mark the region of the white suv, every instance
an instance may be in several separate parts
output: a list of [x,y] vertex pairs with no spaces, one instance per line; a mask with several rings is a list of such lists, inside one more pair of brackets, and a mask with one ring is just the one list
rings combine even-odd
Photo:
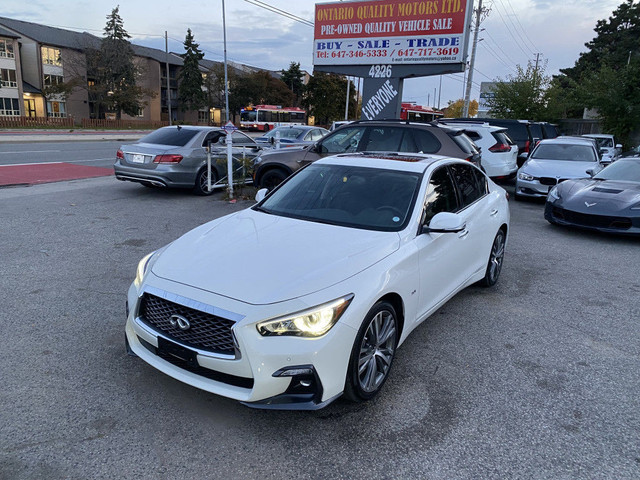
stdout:
[[506,133],[507,129],[502,127],[493,126],[483,122],[473,123],[461,122],[439,121],[443,124],[451,128],[463,130],[466,135],[477,145],[481,148],[481,167],[491,179],[512,178],[518,170],[517,164],[518,146],[512,141]]

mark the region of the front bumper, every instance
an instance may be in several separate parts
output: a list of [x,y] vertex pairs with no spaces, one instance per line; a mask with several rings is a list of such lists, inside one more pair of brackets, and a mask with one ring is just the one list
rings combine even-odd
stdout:
[[545,185],[541,184],[539,179],[535,178],[532,180],[525,180],[518,178],[516,179],[515,194],[519,196],[535,198],[543,198],[547,197],[549,191],[556,184],[550,185]]
[[640,213],[638,216],[610,215],[603,215],[563,208],[561,202],[551,202],[547,201],[545,205],[544,218],[551,223],[566,226],[570,226],[582,229],[607,233],[640,236]]
[[[133,284],[128,293],[129,310],[126,326],[126,336],[129,347],[136,355],[153,367],[178,380],[206,391],[237,400],[251,407],[278,409],[320,409],[341,395],[344,387],[348,362],[357,331],[339,321],[324,337],[308,338],[288,336],[278,337],[262,337],[255,327],[256,322],[282,313],[282,305],[252,306],[204,292],[183,285],[171,284],[171,292],[177,292],[179,296],[198,302],[214,303],[223,312],[245,311],[232,329],[237,345],[236,354],[224,355],[196,349],[184,344],[148,326],[138,317],[141,295]],[[290,305],[293,311],[299,310],[298,306]],[[170,283],[156,278],[159,283]],[[171,348],[167,350],[167,341]]]

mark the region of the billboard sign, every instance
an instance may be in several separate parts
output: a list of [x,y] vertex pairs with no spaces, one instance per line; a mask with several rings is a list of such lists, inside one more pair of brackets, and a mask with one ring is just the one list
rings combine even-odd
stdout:
[[315,4],[314,65],[410,65],[464,63],[466,59],[466,51],[473,0],[371,0],[361,1]]

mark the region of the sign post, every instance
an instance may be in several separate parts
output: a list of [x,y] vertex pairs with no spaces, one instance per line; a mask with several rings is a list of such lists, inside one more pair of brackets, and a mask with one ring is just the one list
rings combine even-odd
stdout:
[[233,186],[233,176],[232,153],[232,133],[239,129],[230,121],[222,127],[226,133],[227,157],[227,175],[229,194],[229,198],[231,201],[234,197]]
[[364,77],[362,119],[398,118],[401,108],[403,80],[407,78],[461,72],[465,70],[473,0],[368,0],[360,1],[316,4],[314,44],[314,70]]

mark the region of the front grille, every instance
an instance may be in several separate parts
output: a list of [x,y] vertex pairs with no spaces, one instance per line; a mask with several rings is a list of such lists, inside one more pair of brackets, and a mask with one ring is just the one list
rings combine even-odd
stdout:
[[177,367],[198,375],[208,378],[212,380],[239,387],[249,389],[253,388],[254,382],[253,378],[240,377],[212,370],[196,365],[191,364],[174,356],[164,353],[142,338],[138,337],[140,344],[152,353],[169,362]]
[[556,178],[548,177],[540,177],[540,179],[539,180],[542,185],[552,186],[557,184],[557,180]]
[[625,230],[631,228],[632,224],[631,218],[584,214],[555,207],[553,209],[553,216],[561,220],[564,220],[576,225],[588,227],[603,228]]
[[[231,355],[235,354],[234,342],[231,328],[235,322],[201,311],[187,307],[148,293],[144,293],[141,302],[139,317],[142,322],[167,337],[185,345],[209,352]],[[174,314],[181,315],[189,321],[191,327],[186,330],[180,329],[178,325],[174,326],[169,322]]]

